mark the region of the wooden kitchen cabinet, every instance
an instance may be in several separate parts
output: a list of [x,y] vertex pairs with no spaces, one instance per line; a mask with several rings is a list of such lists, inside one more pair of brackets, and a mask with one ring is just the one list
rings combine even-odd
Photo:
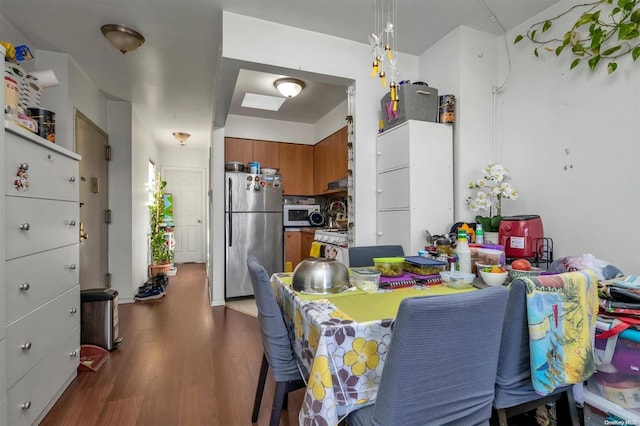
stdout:
[[324,139],[314,146],[314,190],[315,194],[320,195],[328,192],[328,183],[332,181],[340,179],[347,176],[348,172],[347,143],[348,139],[347,130],[346,126]]
[[253,156],[253,161],[256,161],[260,163],[261,168],[271,168],[280,169],[280,148],[282,144],[278,142],[259,141],[254,141]]
[[310,252],[312,244],[314,240],[315,234],[315,229],[303,229],[301,232],[300,258],[302,260],[306,259],[310,257]]
[[280,147],[280,143],[248,139],[244,139],[227,137],[225,140],[225,162],[237,161],[242,163],[246,166],[247,163],[254,161],[260,162],[261,167],[279,168],[280,160],[279,155]]
[[280,171],[282,177],[283,195],[314,195],[314,189],[313,185],[314,179],[314,147],[310,145],[295,144],[289,143],[280,143],[279,159]]
[[291,262],[293,269],[301,260],[301,231],[284,231],[284,258],[285,262]]
[[253,160],[254,141],[249,139],[230,138],[228,136],[225,140],[225,163],[234,161],[242,163],[245,165],[249,162]]

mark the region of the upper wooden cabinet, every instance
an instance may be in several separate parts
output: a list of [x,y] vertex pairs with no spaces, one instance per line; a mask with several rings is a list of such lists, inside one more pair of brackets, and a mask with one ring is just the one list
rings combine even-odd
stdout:
[[260,162],[261,167],[275,168],[279,168],[280,160],[279,151],[280,147],[280,143],[276,142],[270,142],[257,140],[234,138],[229,137],[225,139],[225,162],[237,161],[246,164],[253,161]]
[[280,168],[280,151],[282,143],[262,141],[254,141],[253,160],[259,162],[262,168]]
[[267,167],[279,169],[282,176],[284,195],[294,195],[309,196],[326,194],[333,191],[328,191],[328,183],[347,176],[348,170],[347,145],[347,128],[346,126],[313,146],[300,144],[274,142],[225,137],[225,162],[237,161],[246,164],[253,161],[258,161],[263,168]]
[[347,145],[347,127],[344,127],[326,138],[314,146],[314,190],[315,194],[322,194],[328,192],[328,183],[332,181],[340,179],[347,176],[348,170]]
[[240,162],[246,165],[248,162],[253,161],[254,153],[254,140],[234,138],[227,137],[225,140],[225,162],[230,162],[235,161]]
[[310,145],[284,143],[280,143],[279,157],[280,168],[280,172],[283,182],[283,194],[288,195],[314,195],[314,189],[313,185],[314,179],[314,147]]

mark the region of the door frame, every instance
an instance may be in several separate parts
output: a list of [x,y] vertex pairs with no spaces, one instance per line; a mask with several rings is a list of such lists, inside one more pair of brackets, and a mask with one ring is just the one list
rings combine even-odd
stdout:
[[207,168],[196,167],[162,166],[160,168],[161,177],[162,175],[164,180],[165,171],[192,172],[199,172],[201,176],[201,185],[202,191],[201,195],[202,203],[201,210],[203,230],[203,238],[201,239],[201,243],[202,263],[207,264],[208,256],[208,252],[205,247],[208,247],[209,235],[208,204],[209,201],[207,197],[208,190],[206,184],[207,172]]

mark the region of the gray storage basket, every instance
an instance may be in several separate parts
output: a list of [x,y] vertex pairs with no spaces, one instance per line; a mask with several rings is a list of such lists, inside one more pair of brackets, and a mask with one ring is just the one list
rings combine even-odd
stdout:
[[437,122],[439,101],[438,93],[438,89],[422,84],[403,84],[398,86],[398,93],[399,99],[396,113],[397,117],[387,114],[387,104],[391,102],[391,96],[390,92],[383,96],[381,100],[381,115],[384,125],[383,129],[388,130],[410,119],[424,121]]

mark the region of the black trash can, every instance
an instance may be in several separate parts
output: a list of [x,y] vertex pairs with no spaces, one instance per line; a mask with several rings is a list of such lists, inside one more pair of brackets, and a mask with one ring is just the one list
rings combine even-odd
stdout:
[[116,349],[122,340],[118,335],[118,292],[108,288],[91,289],[81,290],[81,343],[99,346],[109,351]]

